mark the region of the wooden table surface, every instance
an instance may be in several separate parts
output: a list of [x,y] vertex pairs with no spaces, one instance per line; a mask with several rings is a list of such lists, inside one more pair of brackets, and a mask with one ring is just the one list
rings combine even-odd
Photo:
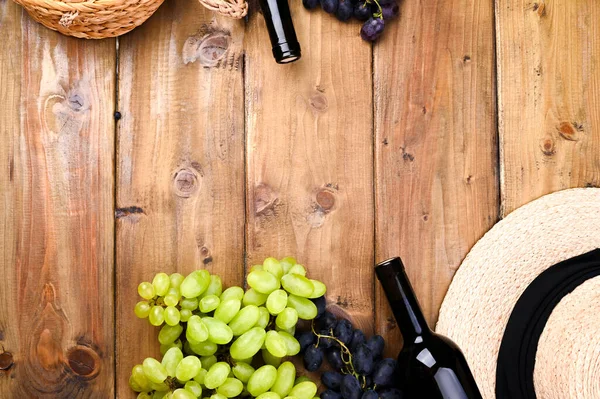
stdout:
[[61,36],[33,22],[21,8],[8,0],[0,0],[0,348],[0,398],[132,398],[126,382],[132,365],[157,352],[156,330],[133,316],[137,284],[159,271],[188,272],[202,267],[222,274],[228,284],[242,284],[245,269],[268,256],[294,255],[317,277],[327,282],[330,302],[346,311],[361,328],[386,336],[392,354],[402,343],[373,274],[373,263],[395,255],[401,255],[432,327],[452,276],[472,245],[502,217],[533,198],[568,187],[600,186],[600,2],[589,0],[404,0],[401,19],[390,24],[379,42],[373,47],[358,37],[359,24],[343,24],[320,11],[309,13],[298,0],[291,2],[304,57],[300,62],[282,67],[273,61],[262,15],[254,12],[247,22],[217,18],[193,0],[168,0],[146,24],[118,40],[86,41]]

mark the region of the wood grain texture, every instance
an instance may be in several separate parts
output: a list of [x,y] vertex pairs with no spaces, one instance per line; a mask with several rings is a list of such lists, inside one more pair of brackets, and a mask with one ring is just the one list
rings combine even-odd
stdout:
[[242,50],[243,28],[239,21],[225,19],[211,20],[215,16],[196,2],[178,0],[165,3],[145,25],[123,38],[120,43],[120,78],[119,109],[123,115],[118,128],[117,257],[117,324],[117,354],[118,398],[135,397],[128,387],[127,380],[132,367],[151,355],[158,356],[157,331],[145,320],[135,319],[132,308],[138,300],[136,286],[143,281],[150,281],[158,271],[188,273],[201,267],[222,275],[225,284],[241,284],[243,279],[244,215],[244,98],[242,68]]
[[518,207],[547,193],[573,187],[600,186],[600,25],[600,2],[579,0],[533,1],[512,0],[495,2],[497,14],[499,126],[501,157],[502,214],[506,215]]
[[290,2],[296,30],[302,48],[303,58],[294,64],[280,65],[275,63],[262,14],[256,12],[251,18],[247,33],[246,95],[247,127],[247,202],[248,222],[247,241],[248,265],[262,262],[265,257],[293,255],[308,268],[309,275],[328,283],[328,299],[367,331],[373,331],[373,195],[371,47],[358,36],[359,25],[343,24],[321,11],[307,12],[299,2]]
[[[486,0],[420,1],[403,1],[401,9],[401,19],[390,26],[374,49],[376,201],[376,259],[382,261],[393,256],[401,257],[431,328],[435,326],[440,305],[453,275],[470,248],[495,222],[498,214],[497,151],[496,137],[493,24],[493,4]],[[388,353],[393,356],[401,347],[400,337],[383,293],[377,289],[377,330],[388,340]]]
[[11,1],[0,1],[0,105],[0,272],[0,391],[1,398],[108,398],[114,393],[113,264],[114,139],[115,41],[82,41],[59,35],[33,22],[22,9]]

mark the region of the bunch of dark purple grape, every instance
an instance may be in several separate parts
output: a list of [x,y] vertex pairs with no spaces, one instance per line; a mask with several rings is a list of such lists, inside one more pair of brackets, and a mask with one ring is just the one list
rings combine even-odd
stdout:
[[305,8],[311,10],[315,8],[320,4],[322,9],[329,14],[333,14],[341,21],[348,21],[353,17],[360,21],[364,21],[360,33],[361,37],[367,41],[375,41],[383,32],[386,23],[390,20],[396,18],[399,14],[399,7],[396,0],[303,0],[303,4]]
[[325,310],[325,297],[313,300],[317,306],[319,316],[313,321],[310,331],[297,332],[296,336],[301,348],[300,352],[303,356],[304,367],[311,372],[318,371],[326,358],[333,371],[324,371],[321,376],[322,383],[328,389],[320,394],[320,399],[402,399],[402,393],[395,384],[397,380],[396,367],[396,360],[389,358],[383,358],[383,353],[385,342],[381,336],[375,335],[367,339],[362,330],[353,328],[352,324],[346,319],[338,319],[330,312]]

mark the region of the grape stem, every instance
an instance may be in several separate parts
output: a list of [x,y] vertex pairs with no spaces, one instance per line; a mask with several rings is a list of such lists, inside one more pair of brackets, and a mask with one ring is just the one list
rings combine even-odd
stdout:
[[[341,351],[341,357],[343,362],[348,369],[346,374],[351,374],[355,376],[359,381],[361,376],[355,371],[352,361],[352,355],[350,351],[344,343],[334,336],[330,328],[330,335],[325,335],[317,333],[314,328],[314,320],[311,324],[311,329],[313,333],[317,338],[317,342],[316,346],[318,347],[320,338],[332,339],[340,345]],[[366,381],[363,375],[363,389],[366,384]],[[344,359],[344,355],[348,356],[348,360]]]
[[378,9],[378,12],[373,14],[374,17],[381,19],[383,19],[382,8],[378,0],[372,0],[376,5]]

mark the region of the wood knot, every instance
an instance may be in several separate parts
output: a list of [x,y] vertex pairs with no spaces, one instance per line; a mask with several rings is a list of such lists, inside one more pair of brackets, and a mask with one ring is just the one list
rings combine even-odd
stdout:
[[560,136],[564,139],[570,141],[578,141],[577,132],[583,132],[583,125],[576,122],[562,122],[557,129]]
[[328,102],[326,96],[320,92],[313,94],[309,99],[309,103],[312,109],[318,112],[325,112],[328,108]]
[[0,370],[9,370],[14,364],[13,355],[9,352],[4,352],[0,354]]
[[230,46],[231,40],[229,33],[221,31],[215,31],[201,37],[197,36],[193,36],[187,39],[183,47],[183,60],[185,64],[192,63],[199,59],[201,65],[208,67],[214,67],[218,65],[220,61],[224,59]]
[[553,139],[549,138],[545,138],[544,140],[543,138],[540,144],[541,151],[542,151],[544,155],[548,156],[552,156],[556,152],[555,143]]
[[318,191],[316,195],[316,203],[320,206],[323,211],[330,211],[333,207],[335,203],[335,197],[334,193],[330,190],[325,188]]
[[533,6],[533,11],[536,12],[539,17],[542,17],[546,15],[545,4],[544,2],[539,2],[541,3],[534,3]]
[[262,183],[255,187],[254,192],[254,199],[255,215],[258,216],[264,215],[262,216],[271,215],[276,216],[277,212],[277,208],[280,204],[277,194],[273,191],[271,187],[266,184]]
[[88,378],[93,378],[98,374],[101,363],[99,355],[93,350],[87,346],[77,345],[69,350],[67,357],[69,366],[74,373],[80,376]]
[[68,96],[67,101],[68,105],[73,111],[78,112],[84,109],[85,103],[84,99],[79,93],[75,92],[71,92]]
[[176,172],[174,176],[174,191],[177,196],[184,198],[188,198],[194,194],[198,190],[199,186],[198,176],[194,170],[187,168],[183,168]]

